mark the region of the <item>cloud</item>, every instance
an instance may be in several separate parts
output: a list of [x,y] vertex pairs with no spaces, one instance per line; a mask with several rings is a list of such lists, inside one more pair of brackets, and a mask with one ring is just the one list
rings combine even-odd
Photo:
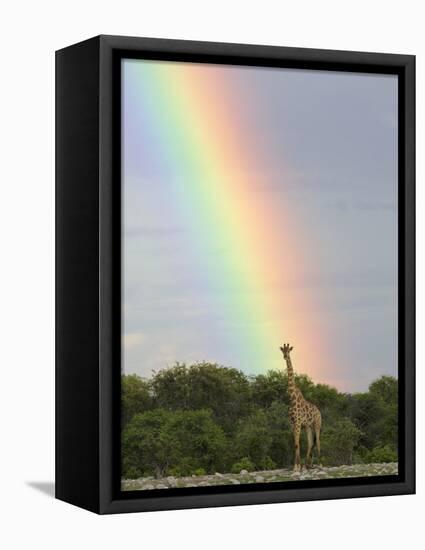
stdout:
[[132,333],[128,333],[123,335],[123,345],[125,349],[125,350],[129,350],[141,344],[145,340],[146,336],[144,333],[138,332],[134,332]]
[[345,212],[349,210],[355,210],[375,212],[388,212],[386,211],[394,212],[396,208],[396,205],[394,201],[357,201],[341,200],[337,200],[337,201],[329,203],[329,206],[334,208],[337,210]]

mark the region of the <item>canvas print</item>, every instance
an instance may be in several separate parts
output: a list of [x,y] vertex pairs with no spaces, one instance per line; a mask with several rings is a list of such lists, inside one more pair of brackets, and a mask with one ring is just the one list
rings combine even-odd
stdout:
[[121,149],[122,275],[121,486],[123,491],[153,491],[184,487],[255,484],[394,475],[398,472],[397,249],[397,173],[398,112],[397,77],[392,75],[134,59],[121,60]]

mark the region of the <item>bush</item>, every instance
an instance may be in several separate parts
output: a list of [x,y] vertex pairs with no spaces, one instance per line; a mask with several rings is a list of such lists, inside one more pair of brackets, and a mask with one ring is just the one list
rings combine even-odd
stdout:
[[353,464],[353,453],[361,435],[360,431],[349,419],[340,419],[332,425],[324,427],[321,438],[322,457],[324,462],[328,465]]
[[232,473],[240,473],[242,470],[253,471],[255,470],[255,466],[253,462],[247,457],[244,457],[237,462],[232,465],[231,470]]
[[[269,447],[267,456],[272,462],[274,466],[270,466],[270,469],[290,467],[294,457],[293,436],[289,420],[288,406],[284,403],[275,400],[266,411],[267,419],[268,431],[271,437],[271,442]],[[263,465],[261,469],[269,469]]]
[[199,469],[205,472],[216,471],[216,466],[220,465],[226,448],[226,440],[222,430],[213,420],[211,411],[206,410],[192,411],[168,411],[159,409],[134,416],[123,432],[122,442],[123,452],[123,474],[127,479],[130,473],[140,472],[144,475],[154,475],[161,478],[168,473],[172,475],[192,475]]
[[397,451],[390,445],[381,446],[375,447],[370,451],[366,455],[366,462],[371,463],[397,462],[398,458]]
[[185,475],[182,468],[178,466],[174,466],[176,467],[171,467],[167,469],[167,473],[166,471],[167,476],[180,477],[184,477]]
[[273,470],[277,467],[275,462],[268,456],[266,456],[260,463],[259,465],[261,470]]
[[127,467],[126,470],[126,476],[124,476],[128,479],[137,479],[141,477],[142,477],[142,472],[137,468],[131,467]]
[[269,450],[272,442],[271,434],[268,428],[267,416],[261,409],[256,411],[239,423],[235,439],[235,452],[240,456],[248,457],[251,462],[255,465],[256,469],[260,469],[264,461],[269,454]]
[[122,434],[122,443],[123,461],[122,466],[124,478],[128,478],[130,473],[139,472],[142,476],[151,475],[162,477],[169,466],[176,462],[180,452],[181,443],[172,433],[170,426],[172,419],[167,411],[161,410],[154,410],[140,414],[136,414],[127,425]]

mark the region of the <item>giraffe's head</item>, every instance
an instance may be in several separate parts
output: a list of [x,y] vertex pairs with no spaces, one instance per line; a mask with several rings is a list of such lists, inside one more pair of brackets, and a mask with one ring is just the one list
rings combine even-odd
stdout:
[[284,359],[289,359],[290,355],[290,353],[293,349],[293,347],[288,344],[284,344],[280,349],[282,351]]

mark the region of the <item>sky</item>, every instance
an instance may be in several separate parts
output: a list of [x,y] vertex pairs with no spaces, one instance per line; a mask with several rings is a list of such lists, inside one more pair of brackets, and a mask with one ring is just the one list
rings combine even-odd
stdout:
[[123,372],[148,376],[175,363],[212,362],[241,369],[248,374],[263,374],[269,370],[285,368],[278,347],[288,340],[294,347],[292,357],[295,370],[346,392],[364,391],[373,380],[384,374],[397,376],[397,81],[396,76],[273,68],[248,67],[124,59],[122,75],[122,230],[123,250],[122,345]]

